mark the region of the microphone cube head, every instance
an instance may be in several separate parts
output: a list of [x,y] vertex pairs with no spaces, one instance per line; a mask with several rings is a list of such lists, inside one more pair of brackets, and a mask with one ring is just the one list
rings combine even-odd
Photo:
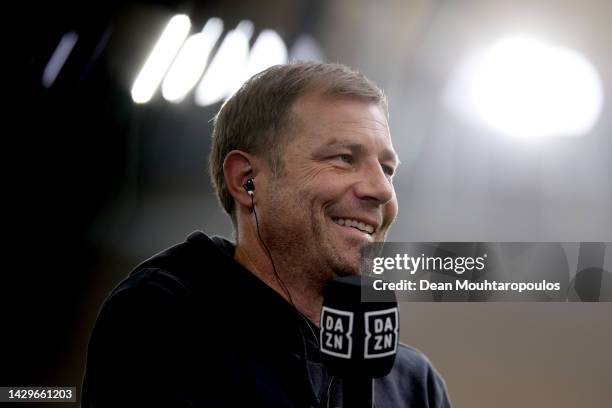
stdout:
[[373,288],[374,279],[366,276],[349,276],[335,279],[328,284],[324,290],[324,300],[320,323],[320,351],[324,363],[331,374],[344,378],[377,378],[387,375],[393,367],[399,339],[399,312],[395,294],[390,292],[381,299],[380,294],[376,294],[380,302],[367,302],[361,301]]

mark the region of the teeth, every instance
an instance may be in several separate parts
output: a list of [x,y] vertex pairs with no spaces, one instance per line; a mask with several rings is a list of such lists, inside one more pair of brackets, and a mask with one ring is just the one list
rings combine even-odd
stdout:
[[334,219],[333,221],[338,224],[344,226],[353,227],[365,232],[369,233],[367,234],[372,234],[374,231],[374,227],[368,224],[363,223],[356,220],[348,219]]

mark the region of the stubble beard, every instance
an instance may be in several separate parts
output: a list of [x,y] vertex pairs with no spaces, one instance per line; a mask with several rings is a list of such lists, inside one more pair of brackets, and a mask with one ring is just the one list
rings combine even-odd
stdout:
[[[279,274],[284,283],[292,287],[304,289],[320,293],[327,283],[337,277],[354,275],[359,274],[359,259],[354,266],[354,260],[349,259],[342,253],[338,253],[343,249],[330,246],[331,242],[324,236],[325,228],[311,201],[307,200],[296,200],[300,207],[293,210],[282,203],[289,202],[280,191],[275,191],[274,198],[266,218],[264,238],[271,252]],[[281,221],[288,219],[297,221],[289,223]]]
[[[289,192],[280,179],[276,179],[270,187],[268,208],[262,230],[262,235],[271,252],[278,271],[283,281],[291,286],[306,288],[319,291],[331,280],[339,276],[346,276],[358,273],[342,254],[333,252],[339,249],[329,247],[329,242],[324,235],[324,221],[316,211],[316,206],[312,197],[289,196],[298,192]],[[297,203],[291,209],[286,203]],[[286,220],[292,220],[289,224]]]

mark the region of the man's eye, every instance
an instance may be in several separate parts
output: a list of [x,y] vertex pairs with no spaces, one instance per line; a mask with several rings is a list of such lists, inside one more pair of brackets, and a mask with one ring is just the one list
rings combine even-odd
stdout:
[[391,166],[386,165],[382,165],[383,171],[390,177],[392,177],[393,176],[395,171],[394,170]]
[[352,163],[353,161],[353,157],[349,154],[342,154],[337,156],[338,159],[346,163]]

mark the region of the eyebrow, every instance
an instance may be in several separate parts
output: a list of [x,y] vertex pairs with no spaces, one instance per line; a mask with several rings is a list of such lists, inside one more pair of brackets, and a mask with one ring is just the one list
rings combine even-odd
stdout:
[[[324,148],[320,150],[341,147],[346,148],[352,151],[361,153],[367,150],[363,144],[345,141],[332,140],[332,141],[322,147]],[[394,162],[395,166],[399,166],[401,162],[400,161],[398,155],[390,149],[384,149],[382,152],[380,157],[383,162],[388,160]]]

